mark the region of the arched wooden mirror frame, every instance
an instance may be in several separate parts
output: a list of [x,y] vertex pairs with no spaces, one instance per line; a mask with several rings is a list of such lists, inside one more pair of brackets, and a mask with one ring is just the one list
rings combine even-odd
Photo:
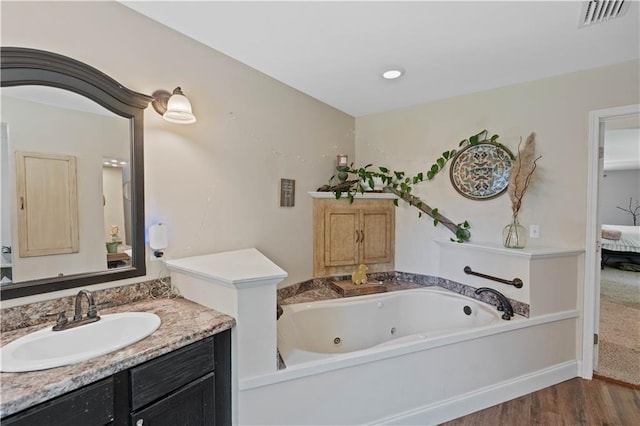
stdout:
[[51,277],[7,285],[0,290],[0,299],[4,300],[90,285],[105,282],[146,275],[144,230],[144,172],[143,149],[143,112],[153,98],[146,95],[131,91],[100,71],[88,65],[65,56],[45,51],[20,47],[0,47],[1,87],[9,87],[29,85],[49,86],[71,91],[94,101],[110,111],[130,120],[131,192],[131,213],[132,247],[131,266],[121,268],[56,277]]

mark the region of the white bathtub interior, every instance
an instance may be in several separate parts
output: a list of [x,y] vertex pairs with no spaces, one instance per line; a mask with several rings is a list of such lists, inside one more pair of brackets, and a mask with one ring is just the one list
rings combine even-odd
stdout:
[[285,364],[290,367],[301,363],[318,360],[344,353],[349,353],[366,349],[424,340],[458,332],[469,331],[478,327],[501,323],[501,313],[491,306],[441,288],[430,287],[422,289],[415,289],[349,298],[288,305],[283,305],[283,313],[278,322],[278,348]]

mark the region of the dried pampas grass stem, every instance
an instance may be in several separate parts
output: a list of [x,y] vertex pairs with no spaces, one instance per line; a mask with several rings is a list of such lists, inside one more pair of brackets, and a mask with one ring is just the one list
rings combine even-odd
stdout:
[[516,218],[521,208],[524,196],[531,183],[538,161],[542,156],[535,157],[535,133],[532,132],[526,140],[523,148],[518,147],[518,155],[514,162],[510,172],[509,183],[507,191],[511,200],[513,217]]

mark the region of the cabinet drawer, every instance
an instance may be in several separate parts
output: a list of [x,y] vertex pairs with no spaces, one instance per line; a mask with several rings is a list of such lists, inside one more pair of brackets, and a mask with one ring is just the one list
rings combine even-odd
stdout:
[[131,415],[131,425],[142,426],[198,426],[215,424],[215,399],[214,390],[215,386],[214,373],[210,373],[170,395]]
[[114,393],[113,378],[110,377],[52,400],[43,403],[19,413],[11,417],[2,420],[2,426],[16,426],[20,425],[29,426],[49,426],[53,425],[68,426],[103,426],[109,424],[113,420],[114,406]]
[[161,397],[214,370],[214,341],[213,336],[145,363],[130,370],[132,410],[136,410],[149,403]]

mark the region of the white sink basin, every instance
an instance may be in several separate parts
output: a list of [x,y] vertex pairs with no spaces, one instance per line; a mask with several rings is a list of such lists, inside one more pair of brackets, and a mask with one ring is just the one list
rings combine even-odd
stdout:
[[160,325],[161,321],[159,317],[153,313],[133,312],[103,315],[100,320],[96,322],[61,331],[52,331],[50,327],[26,335],[0,348],[0,372],[21,372],[41,370],[81,362],[120,349],[136,342],[152,334]]

